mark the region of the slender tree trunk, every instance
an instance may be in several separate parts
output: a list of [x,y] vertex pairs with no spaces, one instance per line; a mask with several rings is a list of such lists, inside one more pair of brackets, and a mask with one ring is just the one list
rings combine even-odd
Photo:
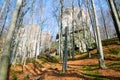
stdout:
[[100,34],[100,31],[99,30],[97,17],[95,9],[94,0],[91,0],[94,14],[94,17],[95,21],[94,21],[96,26],[95,27],[97,38],[98,42],[97,40],[98,44],[98,48],[99,56],[99,64],[100,68],[105,69],[103,68],[107,68],[106,67],[104,63],[104,56],[102,46]]
[[9,66],[10,56],[10,48],[11,44],[14,31],[15,31],[16,23],[19,13],[20,8],[22,4],[22,0],[17,0],[17,3],[15,9],[13,13],[13,16],[11,21],[9,30],[5,43],[4,49],[1,57],[0,68],[0,80],[6,80]]
[[104,15],[102,5],[100,0],[98,0],[99,2],[100,9],[102,17],[103,22],[105,29],[106,38],[109,39],[109,35],[107,29],[107,25],[106,24]]
[[74,60],[74,51],[75,47],[74,38],[74,7],[73,3],[74,5],[74,0],[72,0],[72,53],[71,51],[72,55],[72,60]]
[[120,11],[119,13],[120,9],[119,11],[120,5],[119,7],[120,3],[118,2],[115,1],[117,0],[113,0],[115,7],[120,21]]
[[89,6],[91,5],[89,3],[88,0],[87,1],[87,4],[89,5],[87,5],[90,18],[92,26],[94,36],[96,44],[97,48],[98,47],[98,43],[97,40],[98,42],[97,37],[97,33],[95,29],[95,25],[94,16],[91,15],[94,15],[93,7],[91,11],[90,10]]
[[42,55],[42,50],[41,46],[42,38],[42,25],[40,28],[40,40],[39,44],[40,56]]
[[67,63],[68,51],[68,27],[66,27],[65,30],[65,36],[64,47],[63,60],[63,65],[62,69],[63,73],[67,71]]
[[35,54],[36,53],[35,59],[37,62],[37,57],[39,54],[39,43],[40,39],[39,41],[40,37],[39,30],[37,30],[36,34],[37,32],[36,37],[36,50]]
[[61,36],[60,26],[59,27],[59,55],[61,58],[61,37],[60,34]]
[[114,24],[117,34],[117,35],[119,39],[120,42],[120,22],[119,17],[116,10],[113,0],[106,0],[108,1],[111,12],[111,13],[113,20]]
[[[89,58],[91,58],[91,57],[88,46],[87,40],[86,36],[87,38],[86,33],[86,29],[84,24],[83,27],[83,35],[84,41],[86,48],[87,53]],[[86,25],[86,27],[87,27],[87,26]]]
[[62,24],[63,14],[64,4],[64,0],[60,0],[61,7],[61,11],[60,22],[60,46],[61,52],[60,50],[60,55],[61,61],[63,57],[62,44],[62,32],[63,22]]
[[2,16],[2,14],[5,8],[7,3],[8,3],[8,0],[4,0],[0,13],[0,19]]
[[4,22],[2,26],[2,29],[0,33],[0,38],[1,40],[2,36],[6,22],[9,11],[9,4],[8,6],[9,0],[5,0],[7,1],[4,1],[1,12],[0,13],[0,18],[1,18],[3,11],[5,7],[6,6],[7,6],[7,10],[5,16]]
[[38,47],[37,42],[38,44],[38,38],[39,34],[38,36],[38,31],[35,31],[34,37],[36,38],[34,38],[35,42],[35,50],[34,48],[35,52],[35,60],[37,60],[37,51]]
[[[18,33],[16,37],[16,42],[11,54],[10,60],[12,64],[15,64],[16,63],[16,60],[19,52],[17,51],[18,48],[21,40],[22,40],[23,33],[24,34],[25,30],[24,30],[24,32],[22,33],[22,29],[20,28]],[[22,35],[21,34],[22,34]],[[21,36],[20,35],[21,35]]]
[[26,56],[23,62],[22,69],[23,74],[25,70],[25,67],[27,58]]
[[39,32],[38,33],[37,42],[36,46],[37,44],[37,48],[36,55],[37,53],[36,59],[37,61],[37,56],[39,55],[40,51],[40,44],[39,46],[40,42],[39,44],[40,39],[39,41],[40,37]]
[[2,29],[0,33],[0,38],[1,40],[2,36],[4,29],[6,22],[9,10],[9,6],[8,8],[5,16],[5,19],[3,24]]

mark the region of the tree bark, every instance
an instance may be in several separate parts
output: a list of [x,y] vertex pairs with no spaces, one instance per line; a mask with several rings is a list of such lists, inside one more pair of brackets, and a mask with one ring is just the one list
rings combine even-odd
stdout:
[[99,2],[100,9],[102,17],[103,22],[105,29],[106,38],[109,39],[109,35],[107,29],[107,25],[106,24],[104,15],[102,5],[100,0],[98,0]]
[[2,37],[2,33],[3,35],[5,25],[7,20],[7,18],[9,11],[9,6],[8,9],[7,9],[5,17],[4,22],[2,26],[2,29],[0,33],[0,40]]
[[119,39],[120,42],[120,21],[115,7],[113,0],[106,0],[108,1],[111,12],[111,13],[113,20],[114,24],[117,34],[117,35]]
[[1,57],[0,68],[0,80],[6,80],[7,79],[7,75],[9,66],[10,56],[10,48],[12,40],[12,39],[15,29],[16,25],[15,27],[16,23],[19,13],[20,8],[22,4],[22,0],[17,0],[17,3],[15,9],[13,13],[13,16],[10,24],[10,28],[6,39],[4,49]]
[[67,71],[67,63],[68,51],[68,27],[66,27],[65,30],[65,36],[64,47],[63,60],[63,65],[62,69],[63,73]]
[[0,19],[2,16],[2,14],[6,5],[8,1],[9,0],[5,0],[3,3],[2,8],[0,12]]
[[62,46],[62,32],[63,22],[62,24],[63,14],[64,4],[64,0],[60,0],[61,8],[60,23],[60,38],[59,36],[60,40],[60,48],[59,46],[60,50],[60,55],[61,61],[63,57]]
[[74,38],[74,7],[73,3],[74,5],[74,0],[72,0],[72,53],[71,51],[72,55],[72,60],[74,60],[74,51],[75,47]]
[[91,3],[89,5],[89,1],[87,0],[87,6],[90,18],[90,19],[92,26],[94,37],[96,45],[97,47],[98,45],[98,44],[97,40],[98,42],[95,29],[95,24],[94,21],[95,23],[94,18],[92,15],[94,14],[93,9],[90,11],[90,7],[88,7],[92,5],[90,5]]
[[105,66],[104,61],[104,56],[102,46],[100,34],[100,31],[99,30],[97,17],[95,9],[94,0],[91,0],[93,10],[94,14],[94,18],[95,20],[94,21],[96,26],[95,27],[97,39],[98,40],[97,43],[98,41],[98,45],[99,59],[99,67],[103,69],[107,67]]
[[[4,1],[0,14],[0,19],[2,16],[3,11],[6,5],[7,7],[7,9],[4,20],[2,27],[2,30],[0,32],[0,38],[1,40],[2,36],[6,22],[8,16],[9,10],[9,5],[8,4],[9,0],[5,0],[7,1]],[[4,16],[4,15],[3,14],[3,16]]]

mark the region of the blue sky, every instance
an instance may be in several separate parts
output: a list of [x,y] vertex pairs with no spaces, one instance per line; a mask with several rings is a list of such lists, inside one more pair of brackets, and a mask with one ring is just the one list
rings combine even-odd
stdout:
[[[59,0],[43,0],[43,3],[44,10],[42,16],[42,21],[46,20],[45,21],[43,25],[43,31],[45,31],[50,30],[50,31],[54,37],[55,39],[56,34],[58,31],[58,27],[57,22],[54,16],[53,17],[54,12],[53,14],[54,8],[53,2],[54,3],[56,1],[58,1],[57,3],[55,4],[59,3],[59,1]],[[34,20],[33,18],[34,22],[32,23],[40,25],[38,23],[40,22],[40,18],[38,17],[40,13],[40,8],[39,10],[40,5],[40,1],[42,1],[42,0],[34,0],[37,2],[35,2],[33,11],[34,13]],[[24,19],[24,23],[26,26],[31,23],[32,18],[31,17],[31,11],[30,11],[25,15]],[[71,0],[65,0],[64,2],[64,6],[65,8],[70,7],[71,7]],[[108,8],[106,5],[107,5],[105,1],[106,0],[101,0],[102,2],[102,6],[104,7],[104,11],[109,9]],[[75,0],[74,6],[77,7],[78,6],[77,1],[78,0]],[[8,20],[7,21],[8,26],[11,18],[11,17],[10,15]],[[5,0],[0,0],[0,9],[2,5],[2,2]],[[95,0],[95,4],[98,4],[98,0]],[[99,8],[97,5],[96,7],[97,11]],[[16,0],[12,0],[13,2],[14,4]],[[12,10],[15,8],[13,6]],[[98,17],[100,15],[98,12]],[[12,6],[14,5],[10,5]]]

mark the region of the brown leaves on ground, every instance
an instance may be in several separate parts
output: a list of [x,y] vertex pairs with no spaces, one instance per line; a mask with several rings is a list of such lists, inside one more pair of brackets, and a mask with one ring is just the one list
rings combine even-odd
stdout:
[[[36,79],[41,80],[87,80],[98,79],[100,80],[105,79],[110,80],[108,79],[113,80],[120,80],[120,60],[117,59],[120,58],[120,56],[118,55],[110,54],[110,50],[116,49],[120,49],[120,45],[107,45],[109,46],[104,46],[103,48],[105,56],[105,63],[107,67],[107,69],[101,69],[99,68],[97,56],[91,58],[87,58],[84,56],[88,54],[84,53],[86,54],[82,54],[76,55],[76,59],[74,60],[69,60],[67,64],[68,64],[67,67],[67,71],[66,73],[62,73],[62,63],[53,63],[47,62],[43,64],[41,60],[36,63],[37,64],[30,63],[25,66],[25,70],[24,73],[20,73],[22,70],[22,66],[20,65],[15,67],[15,69],[12,65],[11,70],[11,78],[10,76],[11,80],[12,80],[12,77],[13,73],[16,73],[16,76],[20,78],[20,80],[23,80],[25,76],[29,74],[30,76],[30,78],[26,78],[25,80],[32,80],[36,78]],[[97,50],[93,50],[92,52],[91,50],[92,56],[93,56],[96,51]],[[112,58],[114,57],[114,59],[110,59]],[[85,58],[82,58],[83,57]]]

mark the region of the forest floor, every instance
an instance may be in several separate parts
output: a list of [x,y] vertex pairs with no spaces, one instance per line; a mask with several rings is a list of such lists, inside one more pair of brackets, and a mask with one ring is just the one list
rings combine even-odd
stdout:
[[108,45],[103,47],[105,58],[105,63],[107,68],[105,69],[100,69],[98,64],[97,53],[96,49],[95,49],[89,52],[92,54],[92,57],[90,58],[87,57],[87,53],[86,53],[75,55],[75,59],[73,60],[68,60],[67,65],[67,71],[66,73],[62,73],[62,63],[59,63],[47,62],[41,59],[34,63],[29,63],[25,66],[25,70],[23,74],[22,70],[22,66],[20,65],[16,65],[16,67],[11,66],[10,79],[11,80],[18,80],[19,77],[19,80],[120,80],[120,45]]

